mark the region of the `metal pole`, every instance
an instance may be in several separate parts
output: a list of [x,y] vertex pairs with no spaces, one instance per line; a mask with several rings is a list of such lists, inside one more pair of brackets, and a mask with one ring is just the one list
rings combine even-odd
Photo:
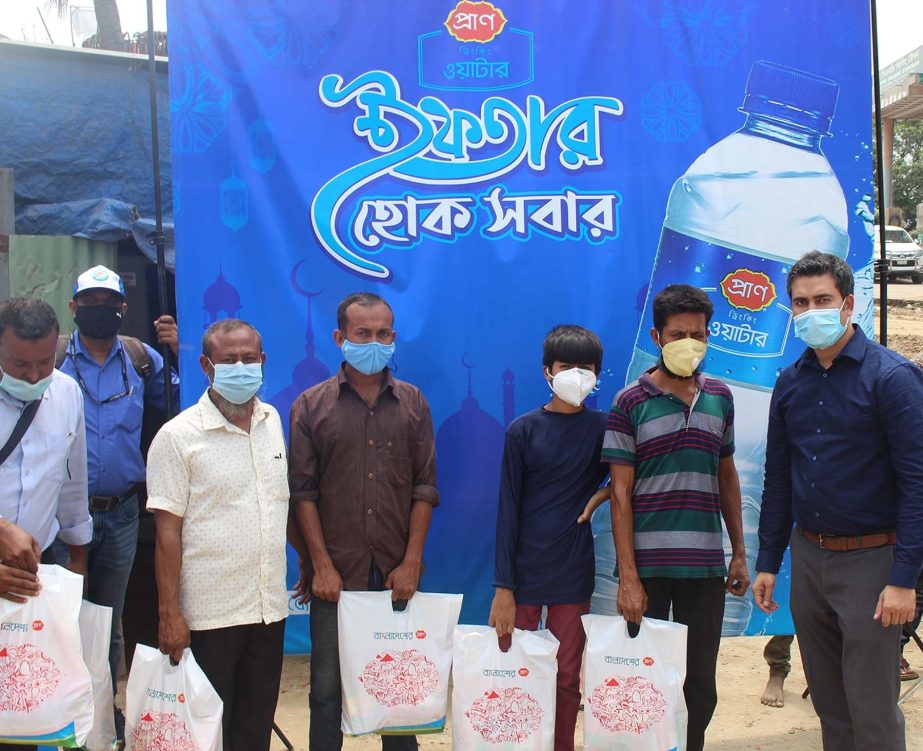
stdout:
[[885,230],[886,222],[884,200],[883,159],[881,102],[877,24],[877,7],[876,0],[870,0],[871,22],[871,35],[874,108],[876,137],[876,158],[877,162],[876,181],[878,196],[877,207],[879,231],[879,252],[878,265],[880,285],[880,326],[879,341],[883,346],[887,346],[888,290],[888,263],[886,253],[886,239]]
[[[157,111],[157,93],[153,15],[153,0],[147,0],[147,19],[148,61],[151,119],[152,164],[153,168],[155,219],[154,243],[156,248],[159,307],[161,316],[168,314],[166,283],[165,242],[163,230],[158,118]],[[164,361],[163,374],[165,385],[166,418],[170,419],[174,414],[173,405],[172,371],[169,345],[161,344],[160,351]]]
[[52,36],[48,28],[42,13],[38,6],[36,6],[36,10],[39,16],[45,31],[49,39],[49,41],[53,46],[54,42]]

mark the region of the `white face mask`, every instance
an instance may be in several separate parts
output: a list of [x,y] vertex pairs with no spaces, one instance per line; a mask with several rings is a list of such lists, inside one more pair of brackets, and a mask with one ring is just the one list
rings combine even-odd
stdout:
[[576,367],[557,373],[551,380],[551,389],[561,400],[573,406],[580,406],[587,397],[597,385],[597,375],[592,371]]

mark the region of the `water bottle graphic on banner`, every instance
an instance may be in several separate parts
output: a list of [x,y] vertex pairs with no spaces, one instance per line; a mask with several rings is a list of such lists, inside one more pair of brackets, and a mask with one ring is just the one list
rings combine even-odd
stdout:
[[[628,383],[659,361],[659,351],[647,332],[653,327],[652,297],[669,284],[684,283],[703,288],[715,306],[703,371],[727,383],[733,391],[736,410],[736,460],[744,502],[744,533],[751,579],[758,546],[757,529],[765,450],[765,428],[771,391],[779,373],[803,352],[803,344],[795,339],[785,279],[792,263],[810,250],[821,250],[845,259],[848,253],[847,210],[843,190],[821,148],[823,137],[828,136],[839,92],[836,81],[770,62],[756,61],[751,68],[741,112],[747,116],[743,127],[707,149],[675,183],[670,194],[644,313],[627,376]],[[728,597],[724,625],[726,634],[744,633],[753,607],[750,593],[745,599]]]

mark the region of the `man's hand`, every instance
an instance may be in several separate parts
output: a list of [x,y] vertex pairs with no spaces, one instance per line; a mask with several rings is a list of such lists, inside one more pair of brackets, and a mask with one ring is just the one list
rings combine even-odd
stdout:
[[422,572],[422,561],[409,560],[405,558],[388,576],[385,581],[385,589],[392,590],[392,601],[410,600],[417,589]]
[[640,579],[636,578],[620,578],[617,596],[617,611],[628,621],[640,625],[643,615],[647,609],[647,596]]
[[506,588],[497,587],[489,615],[488,625],[495,628],[499,638],[512,634],[515,624],[516,605],[513,591]]
[[778,603],[773,600],[774,589],[776,582],[776,575],[764,572],[758,572],[752,588],[755,603],[764,613],[769,614],[774,612],[779,608]]
[[173,318],[168,315],[162,315],[153,322],[156,332],[158,344],[167,344],[173,352],[175,356],[178,356],[178,331],[177,326]]
[[880,594],[877,606],[873,618],[881,622],[882,627],[888,627],[892,625],[901,625],[913,621],[915,614],[916,601],[914,589],[892,585],[887,585]]
[[314,596],[322,600],[333,602],[337,602],[343,587],[341,577],[332,564],[315,570],[313,579],[311,585],[311,590]]
[[733,556],[728,567],[728,576],[726,584],[727,591],[736,596],[741,597],[746,593],[750,583],[749,573],[744,553],[740,553]]
[[160,651],[170,656],[175,664],[180,661],[184,649],[190,645],[190,631],[186,621],[179,611],[160,612],[159,623],[159,645]]
[[299,578],[295,585],[294,589],[296,601],[300,604],[304,604],[310,601],[311,597],[311,582],[313,574],[304,558],[299,557]]
[[596,508],[606,501],[610,500],[611,492],[611,486],[607,486],[596,491],[588,501],[583,511],[577,519],[578,524],[587,522],[591,519],[592,515]]
[[29,533],[17,526],[0,518],[0,561],[9,566],[33,573],[37,573],[41,552],[39,544]]
[[38,578],[34,573],[0,563],[0,598],[19,603],[26,603],[26,598],[37,595],[41,588]]

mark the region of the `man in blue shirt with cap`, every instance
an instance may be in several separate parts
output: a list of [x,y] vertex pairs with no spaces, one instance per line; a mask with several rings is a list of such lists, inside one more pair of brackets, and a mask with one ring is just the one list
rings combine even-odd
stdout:
[[[136,370],[131,351],[118,333],[127,309],[124,285],[120,277],[105,266],[96,266],[79,275],[74,286],[73,298],[69,305],[78,329],[69,337],[60,370],[77,380],[84,397],[89,481],[89,505],[93,523],[93,537],[89,550],[87,600],[112,608],[112,635],[110,645],[110,665],[114,690],[122,648],[121,619],[127,585],[136,550],[139,519],[139,485],[145,481],[145,468],[141,450],[141,429],[145,404],[165,411],[164,363],[160,353],[143,344],[151,371],[144,377]],[[173,318],[163,315],[155,323],[159,342],[168,344],[177,355],[177,329]],[[178,375],[171,371],[174,403],[179,402]]]

